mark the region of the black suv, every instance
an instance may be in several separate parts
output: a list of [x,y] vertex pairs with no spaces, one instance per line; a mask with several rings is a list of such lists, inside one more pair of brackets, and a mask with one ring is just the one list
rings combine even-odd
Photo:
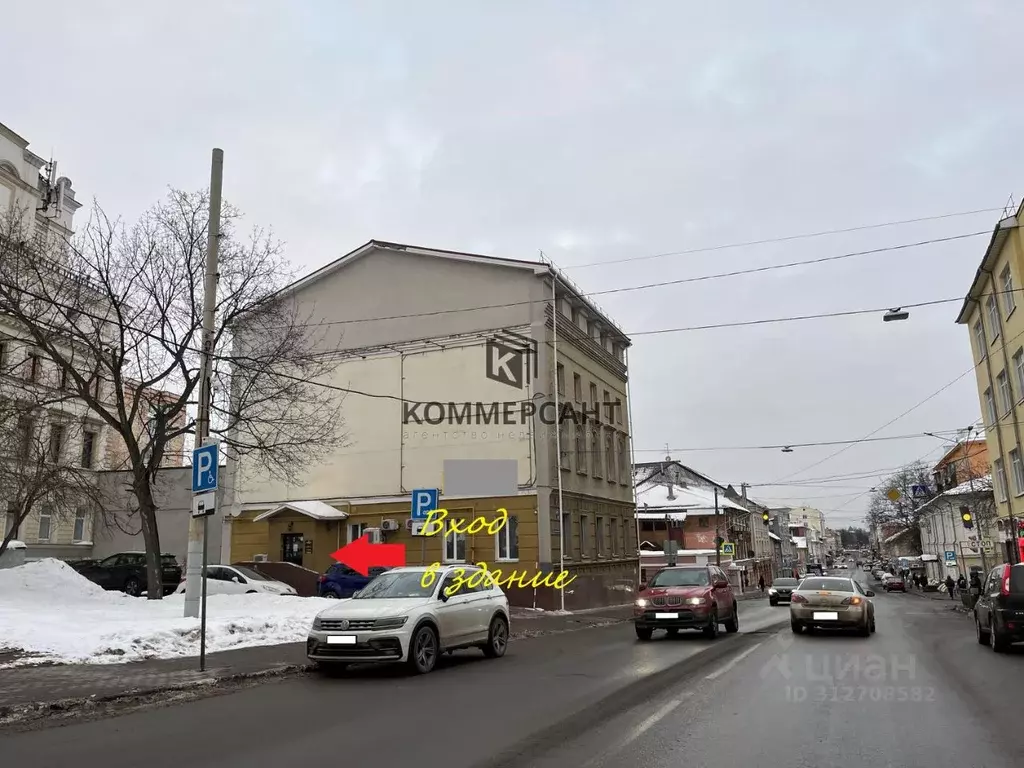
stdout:
[[982,586],[981,593],[974,609],[977,637],[979,644],[988,644],[996,652],[1005,652],[1012,643],[1024,642],[1024,564],[1002,564],[991,570]]
[[[123,591],[130,596],[140,596],[147,587],[146,558],[145,553],[127,552],[112,555],[100,561],[90,560],[69,563],[78,573],[107,590]],[[173,554],[161,555],[163,595],[172,594],[181,582],[182,570]]]

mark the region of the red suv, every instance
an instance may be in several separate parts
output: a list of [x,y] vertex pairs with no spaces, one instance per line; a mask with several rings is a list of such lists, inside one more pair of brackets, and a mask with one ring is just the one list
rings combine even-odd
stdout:
[[644,641],[650,640],[655,629],[665,629],[670,637],[682,629],[701,629],[707,638],[718,637],[720,623],[730,634],[738,631],[737,603],[731,586],[724,572],[715,565],[668,566],[657,572],[648,584],[641,583],[634,606],[634,623],[637,638]]

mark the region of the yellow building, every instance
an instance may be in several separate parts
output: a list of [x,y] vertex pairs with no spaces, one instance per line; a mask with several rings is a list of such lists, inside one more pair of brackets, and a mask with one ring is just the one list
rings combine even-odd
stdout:
[[1017,311],[1019,304],[1024,302],[1020,289],[1024,275],[1024,248],[1019,221],[1023,210],[1012,213],[1006,212],[995,228],[957,320],[969,328],[977,381],[997,504],[997,553],[1011,562],[1021,561],[1020,546],[1015,544],[1017,524],[1024,516],[1024,457],[1022,453],[1021,423],[1024,419],[1024,310]]

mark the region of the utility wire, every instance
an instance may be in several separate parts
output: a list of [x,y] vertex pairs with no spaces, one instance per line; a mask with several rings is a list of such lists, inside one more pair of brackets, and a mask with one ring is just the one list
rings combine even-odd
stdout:
[[994,212],[1004,210],[1000,207],[987,208],[916,218],[807,233],[748,241],[730,243],[684,250],[660,253],[644,256],[632,257],[568,266],[568,270],[655,259],[738,248],[792,241],[896,226]]

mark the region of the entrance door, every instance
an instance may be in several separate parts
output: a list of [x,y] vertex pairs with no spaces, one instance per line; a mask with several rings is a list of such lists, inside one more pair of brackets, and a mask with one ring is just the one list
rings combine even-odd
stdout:
[[303,565],[303,557],[304,539],[303,534],[290,533],[282,534],[282,561],[298,565]]

